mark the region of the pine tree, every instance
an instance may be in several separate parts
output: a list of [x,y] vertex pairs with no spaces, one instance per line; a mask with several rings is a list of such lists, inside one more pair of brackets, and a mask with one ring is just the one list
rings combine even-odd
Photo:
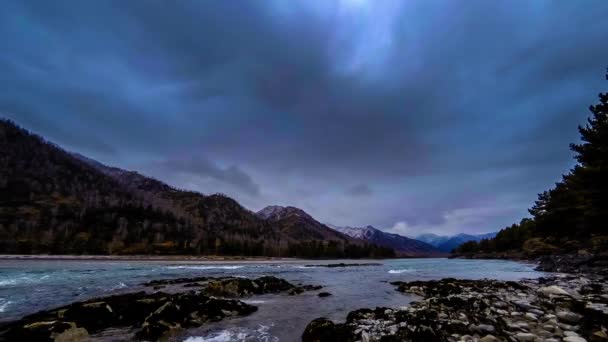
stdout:
[[[608,217],[608,93],[599,94],[600,103],[589,107],[592,114],[588,121],[586,126],[579,126],[582,143],[578,144],[571,144],[571,149],[576,153],[575,157],[580,164],[574,171],[573,176],[582,195],[583,225],[584,230],[590,234],[600,234],[605,235],[608,231],[605,227]],[[608,72],[606,77],[608,81]]]
[[584,238],[593,235],[606,235],[605,223],[608,218],[608,93],[599,94],[600,104],[589,107],[592,115],[587,121],[587,125],[579,127],[582,143],[569,145],[579,163],[552,189],[539,194],[538,199],[530,210],[536,221],[539,234],[547,236]]

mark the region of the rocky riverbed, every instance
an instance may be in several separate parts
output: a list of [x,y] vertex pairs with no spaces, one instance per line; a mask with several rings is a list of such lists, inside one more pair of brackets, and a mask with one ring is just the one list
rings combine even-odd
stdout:
[[303,285],[295,285],[277,277],[266,276],[253,279],[230,277],[213,278],[209,277],[185,278],[152,281],[143,285],[148,289],[143,291],[98,298],[76,303],[50,310],[38,312],[0,327],[0,340],[13,341],[77,341],[88,339],[91,335],[102,334],[109,329],[126,328],[128,332],[120,336],[121,340],[133,339],[154,341],[167,339],[173,334],[183,329],[194,328],[229,317],[248,315],[256,311],[257,307],[232,298],[238,298],[271,293],[284,293],[295,295],[308,291],[319,290],[321,286]]
[[594,341],[608,341],[608,284],[603,276],[584,276],[562,275],[517,282],[510,281],[445,279],[436,281],[392,282],[397,291],[419,295],[421,299],[401,308],[360,309],[349,313],[345,323],[335,323],[324,318],[317,318],[309,324],[303,333],[302,340],[306,342],[313,341],[476,341],[484,342],[499,341],[560,341],[571,342]]

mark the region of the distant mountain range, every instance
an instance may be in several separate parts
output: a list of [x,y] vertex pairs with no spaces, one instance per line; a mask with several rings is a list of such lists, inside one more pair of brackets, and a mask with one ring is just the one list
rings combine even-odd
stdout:
[[394,249],[399,256],[442,256],[447,254],[430,244],[425,242],[395,234],[384,232],[372,226],[362,227],[364,228],[340,227],[332,225],[327,225],[337,231],[346,235],[378,245]]
[[452,237],[422,235],[418,240],[384,232],[371,226],[363,228],[340,228],[323,224],[299,208],[288,206],[269,206],[255,213],[243,207],[232,198],[221,194],[207,195],[191,191],[176,189],[160,181],[135,172],[108,166],[82,155],[68,152],[7,120],[0,119],[0,250],[6,253],[34,254],[39,253],[62,254],[174,254],[266,256],[286,256],[316,258],[416,256],[434,256],[443,255],[464,242],[489,236],[473,236],[462,234]]
[[455,248],[466,242],[471,241],[480,241],[483,239],[490,239],[496,236],[497,232],[493,232],[489,233],[476,235],[464,234],[459,234],[451,236],[442,236],[430,233],[416,236],[415,239],[425,242],[431,245],[444,252],[451,252]]
[[229,197],[221,194],[205,195],[196,192],[176,189],[162,182],[135,172],[107,166],[84,156],[71,153],[7,120],[0,119],[0,252],[5,253],[34,254],[42,253],[59,254],[172,254],[270,256],[285,256],[315,258],[390,257],[395,255],[394,251],[337,232],[316,221],[309,215],[299,209],[291,207],[262,210],[259,214],[251,212]]

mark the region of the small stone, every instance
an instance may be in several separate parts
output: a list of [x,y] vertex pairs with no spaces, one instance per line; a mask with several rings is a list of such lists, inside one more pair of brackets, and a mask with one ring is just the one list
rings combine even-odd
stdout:
[[569,323],[573,323],[575,324],[581,320],[582,316],[578,314],[572,312],[566,311],[561,311],[556,313],[556,315],[559,320],[563,322]]
[[515,336],[518,341],[526,342],[527,341],[534,341],[537,337],[537,336],[531,333],[527,333],[519,332],[521,333],[517,333]]
[[555,315],[551,314],[547,314],[545,315],[544,315],[542,319],[544,320],[542,321],[547,321],[553,319],[557,318],[556,317]]
[[566,331],[562,334],[565,334],[563,335],[567,337],[574,336],[579,336],[579,334],[573,331]]
[[605,332],[600,330],[593,333],[591,337],[591,341],[608,341],[608,334]]
[[541,327],[544,327],[542,328],[548,331],[553,331],[555,330],[555,326],[551,324],[545,324]]
[[487,335],[478,340],[480,341],[478,342],[495,342],[499,341],[495,336],[491,335]]
[[495,329],[494,326],[487,324],[481,324],[477,326],[477,329],[483,332],[490,333],[490,332],[494,332]]
[[562,329],[566,331],[575,331],[579,330],[579,327],[563,323],[558,323],[558,326]]
[[524,316],[526,319],[534,321],[538,320],[538,317],[532,313],[529,312],[524,315]]
[[538,309],[531,309],[528,311],[538,316],[540,316],[544,315],[544,312]]
[[579,336],[570,336],[563,339],[564,342],[587,342],[587,340]]
[[546,296],[557,295],[562,295],[569,296],[569,293],[564,290],[564,289],[560,287],[555,285],[550,285],[552,286],[542,287],[537,291],[540,293]]

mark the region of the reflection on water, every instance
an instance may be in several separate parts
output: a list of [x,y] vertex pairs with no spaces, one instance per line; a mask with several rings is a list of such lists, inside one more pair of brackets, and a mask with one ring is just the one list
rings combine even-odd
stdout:
[[219,263],[128,261],[0,261],[0,321],[6,321],[37,311],[93,297],[139,289],[141,283],[151,280],[176,277],[213,276],[232,276],[255,277],[266,275],[274,275],[295,283],[323,285],[324,290],[333,294],[328,298],[319,298],[316,292],[305,293],[299,296],[273,295],[258,296],[246,299],[250,303],[259,307],[259,311],[247,317],[231,319],[188,331],[178,339],[191,342],[210,341],[290,341],[299,338],[306,324],[315,318],[322,316],[337,320],[344,320],[347,313],[358,308],[379,306],[398,307],[408,303],[414,298],[397,292],[388,282],[396,280],[425,280],[449,277],[474,279],[487,278],[511,280],[541,276],[530,265],[500,260],[414,259],[382,260],[382,266],[336,268],[316,267],[302,267],[313,262],[308,261]]

